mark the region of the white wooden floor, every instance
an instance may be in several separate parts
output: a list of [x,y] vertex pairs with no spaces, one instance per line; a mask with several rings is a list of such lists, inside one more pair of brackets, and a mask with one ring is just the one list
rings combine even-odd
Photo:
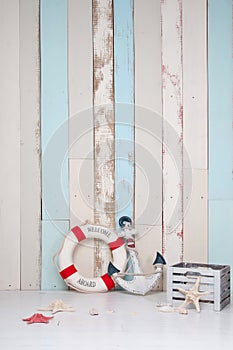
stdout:
[[[220,312],[214,312],[210,306],[203,306],[200,315],[192,307],[187,315],[181,315],[177,313],[166,313],[158,312],[155,304],[166,301],[166,293],[155,292],[145,296],[134,296],[120,291],[98,294],[84,294],[73,291],[43,292],[0,292],[0,308],[1,312],[0,325],[0,350],[31,349],[35,350],[70,349],[112,349],[122,349],[165,350],[177,349],[181,350],[198,349],[225,350],[232,349],[233,343],[233,305],[229,305]],[[70,304],[75,308],[76,312],[57,313],[52,321],[48,324],[35,324],[29,325],[21,320],[37,312],[37,307],[46,306],[56,299],[62,299],[65,303]],[[91,316],[88,311],[93,308],[99,311],[99,316]],[[42,312],[46,315],[50,315],[50,312]]]

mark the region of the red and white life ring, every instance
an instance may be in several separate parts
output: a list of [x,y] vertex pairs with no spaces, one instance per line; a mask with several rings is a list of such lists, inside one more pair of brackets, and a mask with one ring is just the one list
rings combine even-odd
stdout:
[[113,258],[112,262],[116,268],[123,272],[126,264],[127,256],[124,239],[118,237],[116,233],[104,227],[96,225],[86,224],[87,225],[73,227],[64,239],[63,244],[57,255],[59,264],[58,269],[61,276],[67,285],[76,290],[83,292],[104,292],[113,289],[115,286],[115,282],[107,273],[99,277],[88,278],[81,275],[78,270],[73,261],[73,253],[78,243],[88,238],[94,238],[102,240],[107,243],[112,253]]

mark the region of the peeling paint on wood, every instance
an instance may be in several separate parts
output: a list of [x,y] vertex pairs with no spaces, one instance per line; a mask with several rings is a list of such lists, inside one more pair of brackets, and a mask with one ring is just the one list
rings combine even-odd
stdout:
[[[59,221],[67,223],[63,227],[66,231],[69,223],[69,214],[68,153],[68,75],[67,69],[68,59],[67,54],[68,4],[68,0],[50,0],[52,1],[40,0],[40,23],[41,45],[41,124],[42,142],[41,140],[43,158],[42,161],[42,219],[44,223],[42,226],[42,289],[47,287],[48,281],[52,282],[58,276],[54,276],[52,269],[47,268],[51,263],[51,257],[54,252],[54,247],[56,243],[62,242],[64,231],[56,237],[56,222]],[[54,222],[54,236],[52,228]]]
[[182,1],[177,0],[161,2],[161,21],[162,43],[162,77],[163,85],[162,89],[163,113],[163,176],[163,252],[169,264],[179,261],[183,259],[183,98],[182,83],[183,79],[182,72],[183,57],[182,38],[183,34],[182,21]]
[[0,240],[0,264],[1,268],[0,287],[1,290],[13,290],[20,289],[20,98],[19,83],[20,79],[19,72],[19,1],[12,1],[4,0],[0,2],[0,53],[0,103],[1,107],[0,130],[0,161],[1,165],[0,178],[0,223],[1,227]]
[[210,0],[208,8],[208,70],[209,74],[208,81],[210,89],[208,98],[209,114],[209,186],[209,256],[210,262],[218,261],[233,265],[232,244],[233,246],[233,222],[232,218],[233,208],[233,166],[232,162],[233,158],[233,150],[232,146],[233,134],[233,84],[232,80],[233,62],[232,56],[233,52],[233,6],[232,1],[226,1]]
[[208,175],[208,132],[207,128],[208,122],[208,116],[207,105],[208,101],[207,90],[207,59],[206,55],[207,51],[207,1],[199,0],[193,1],[183,0],[183,70],[185,73],[183,77],[183,104],[186,117],[184,121],[184,216],[184,229],[185,233],[184,246],[184,261],[196,261],[208,263],[208,197],[207,193],[208,187],[207,181]]
[[[114,207],[115,203],[114,164],[114,150],[115,146],[114,139],[114,95],[113,72],[113,0],[93,0],[93,42],[94,94],[93,100],[94,106],[94,147],[95,149],[94,162],[95,184],[94,195],[95,206],[94,211],[94,218],[95,224],[99,224],[111,228],[115,227]],[[95,261],[94,272],[95,276],[99,276],[104,270],[106,273],[106,268],[109,260],[108,255],[109,253],[104,244],[97,239],[95,242]]]
[[115,189],[116,193],[115,216],[116,226],[119,230],[118,221],[121,216],[126,215],[134,219],[135,187],[134,183],[135,161],[135,156],[134,143],[135,139],[134,124],[134,116],[135,112],[134,103],[134,81],[135,77],[134,72],[134,0],[114,0],[114,78],[115,100]]
[[21,127],[21,174],[20,178],[21,198],[21,261],[21,289],[40,289],[41,269],[41,180],[40,172],[41,173],[40,121],[40,86],[39,25],[39,0],[20,0],[20,32],[20,99]]

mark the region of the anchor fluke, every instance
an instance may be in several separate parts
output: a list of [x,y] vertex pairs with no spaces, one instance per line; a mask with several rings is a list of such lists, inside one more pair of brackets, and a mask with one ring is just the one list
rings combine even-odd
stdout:
[[108,275],[111,276],[116,273],[118,273],[121,271],[115,267],[112,263],[111,261],[108,266]]
[[153,265],[162,264],[162,265],[166,265],[166,262],[163,256],[162,256],[158,251],[155,259],[153,263]]

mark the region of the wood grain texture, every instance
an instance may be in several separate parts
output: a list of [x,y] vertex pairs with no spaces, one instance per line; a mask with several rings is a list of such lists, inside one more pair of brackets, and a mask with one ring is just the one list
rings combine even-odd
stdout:
[[233,190],[232,169],[233,163],[232,132],[232,110],[233,106],[232,95],[232,72],[233,68],[232,53],[232,1],[226,0],[219,2],[215,0],[210,0],[209,5],[208,40],[208,60],[209,72],[208,76],[209,90],[209,195],[211,200],[233,200]]
[[119,228],[118,223],[120,217],[126,215],[134,220],[134,166],[135,162],[134,151],[134,0],[114,0],[114,81],[115,103],[115,196],[116,200],[115,209],[115,215],[116,227]]
[[67,23],[68,19],[67,0],[54,0],[48,1],[42,0],[40,9],[41,57],[41,122],[42,166],[42,199],[43,201],[42,214],[43,219],[60,219],[65,220],[69,218],[69,214],[68,199],[69,195],[68,190],[68,123],[68,99],[67,54]]
[[[42,0],[40,9],[41,29],[40,27],[41,39],[41,129],[42,159],[42,280],[41,284],[43,289],[54,288],[53,285],[57,285],[56,280],[57,276],[50,267],[52,255],[58,244],[62,243],[63,234],[57,235],[56,227],[64,223],[64,229],[66,232],[69,228],[69,195],[68,172],[68,104],[67,47],[68,12],[67,5],[67,1],[59,0],[46,1]],[[64,232],[62,227],[61,232]]]
[[69,158],[79,159],[83,158],[94,159],[93,148],[93,63],[92,40],[92,0],[68,0],[68,74],[69,96]]
[[163,112],[163,252],[169,264],[179,261],[183,259],[183,65],[183,16],[182,11],[183,9],[181,0],[163,0],[161,4],[162,42],[162,90]]
[[67,288],[66,284],[62,279],[53,262],[53,256],[57,253],[61,246],[63,240],[65,236],[69,231],[69,220],[64,221],[62,220],[56,220],[50,221],[46,220],[42,220],[42,263],[41,286],[41,290],[66,290]]
[[[113,72],[113,4],[112,0],[93,0],[93,56],[94,94],[93,98],[94,108],[94,147],[95,151],[94,160],[95,186],[94,193],[95,202],[94,215],[95,224],[99,224],[108,227],[115,228],[115,193],[114,170],[114,152],[115,148],[114,137],[114,95]],[[106,247],[100,242],[96,240],[95,247],[95,275],[97,276],[106,270],[109,261]]]
[[21,125],[21,160],[20,187],[21,195],[20,199],[21,211],[20,219],[21,223],[21,289],[40,289],[41,259],[41,200],[40,139],[40,57],[39,53],[40,49],[39,36],[39,0],[20,0],[20,26],[19,30],[20,36],[20,103]]
[[84,224],[87,220],[91,223],[95,222],[94,221],[94,213],[93,209],[94,205],[94,160],[88,159],[69,159],[70,189],[70,221],[71,227]]
[[[94,223],[94,185],[94,159],[70,159],[69,162],[70,186],[70,227],[73,227],[77,225],[82,225],[86,222]],[[78,268],[82,276],[94,277],[94,239],[86,239],[78,244],[78,248],[75,250],[73,259],[75,264]]]
[[[155,259],[157,251],[161,253],[162,249],[162,236],[161,234],[162,230],[162,226],[148,225],[136,225],[135,227],[137,232],[136,239],[136,248],[138,252],[139,256],[140,265],[144,273],[154,273],[155,269],[152,265]],[[163,286],[162,285],[162,278],[159,283],[156,287],[156,289],[162,290]]]
[[[136,247],[139,253],[140,262],[144,272],[153,272],[152,262],[156,251],[162,252],[162,142],[162,121],[161,66],[161,29],[160,0],[147,0],[145,1],[135,0],[134,11],[135,55],[135,215],[136,229],[138,233],[136,237]],[[157,287],[162,290],[162,281]]]
[[[208,101],[207,96],[207,14],[207,2],[200,0],[193,1],[183,0],[183,87],[184,122],[183,124],[184,136],[184,143],[192,168],[199,169],[208,169],[208,116],[207,105]],[[187,162],[184,161],[184,167],[188,167]]]
[[19,2],[16,0],[11,1],[3,0],[0,4],[0,76],[0,102],[1,106],[0,129],[0,145],[1,149],[0,156],[1,167],[0,178],[0,223],[1,227],[0,240],[0,263],[2,267],[0,278],[0,289],[4,290],[8,289],[13,290],[20,289],[20,106],[19,83]]
[[208,258],[208,181],[207,177],[208,159],[208,133],[207,129],[208,125],[207,98],[207,2],[201,0],[193,1],[184,0],[183,3],[183,100],[184,109],[183,136],[184,141],[183,158],[184,175],[183,180],[184,184],[183,188],[184,194],[184,261],[194,261],[206,263]]
[[135,47],[135,215],[136,223],[140,225],[156,225],[162,228],[162,128],[162,121],[161,66],[161,29],[160,0],[147,0],[145,1],[135,0],[134,15]]
[[233,181],[232,177],[233,157],[233,149],[232,145],[233,131],[233,120],[232,116],[233,104],[232,76],[233,66],[232,56],[233,48],[233,19],[232,1],[226,0],[219,2],[215,0],[210,0],[208,10],[208,58],[209,112],[209,260],[211,263],[216,262],[232,265],[233,225],[232,215],[233,211]]
[[[190,200],[185,199],[187,202],[187,206],[185,207],[184,218],[184,261],[192,262],[207,263],[208,261],[208,171],[204,169],[203,170],[197,169],[192,169],[192,187],[190,193],[190,188],[186,188],[186,184],[190,185],[187,180],[184,184],[184,191],[185,195],[190,196]],[[190,176],[189,171],[184,170],[184,181]]]

